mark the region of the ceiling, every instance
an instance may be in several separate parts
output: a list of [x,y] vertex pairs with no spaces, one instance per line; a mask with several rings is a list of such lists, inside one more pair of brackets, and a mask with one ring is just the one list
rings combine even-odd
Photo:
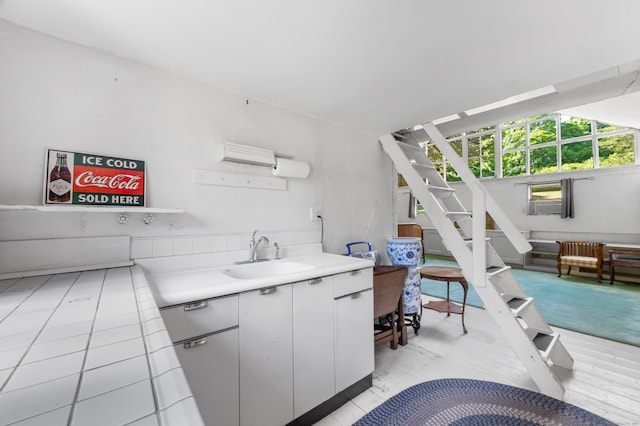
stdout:
[[[0,17],[21,26],[79,44],[90,46],[245,96],[376,135],[387,133],[554,84],[558,92],[520,105],[520,109],[510,107],[440,125],[449,132],[493,120],[492,124],[511,114],[542,109],[546,112],[631,93],[638,89],[635,79],[640,68],[640,31],[637,24],[640,2],[629,0],[535,0],[457,0],[325,0],[321,1],[277,0],[0,0]],[[632,96],[632,102],[637,105],[638,96]]]

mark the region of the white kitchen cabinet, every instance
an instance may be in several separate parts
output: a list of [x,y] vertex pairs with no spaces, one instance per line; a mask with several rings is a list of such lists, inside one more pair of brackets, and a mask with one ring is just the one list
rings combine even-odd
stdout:
[[373,278],[373,268],[368,268],[334,276],[334,318],[335,340],[335,379],[336,393],[340,392],[373,372],[374,368],[373,313],[373,292],[372,288]]
[[238,295],[233,295],[214,299],[203,300],[161,309],[161,313],[188,382],[204,421],[209,426],[239,425],[239,357],[238,334]]
[[334,280],[333,276],[329,276],[300,282],[293,285],[293,339],[294,417],[297,418],[334,396],[335,391],[334,331],[333,323],[334,313],[333,293],[334,289]]
[[175,345],[175,349],[203,419],[207,426],[239,425],[239,384],[238,327]]
[[293,420],[293,368],[292,283],[239,294],[240,399],[240,421],[243,426],[259,425],[263,426],[276,425],[283,425]]

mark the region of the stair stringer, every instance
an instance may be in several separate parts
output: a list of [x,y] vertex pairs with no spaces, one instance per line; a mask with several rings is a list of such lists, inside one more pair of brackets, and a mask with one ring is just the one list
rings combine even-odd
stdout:
[[[381,144],[407,182],[412,192],[423,206],[432,223],[459,264],[467,281],[471,283],[483,301],[487,310],[506,337],[517,356],[526,367],[541,392],[560,399],[564,396],[564,388],[549,367],[548,360],[554,361],[554,353],[558,365],[569,369],[574,362],[557,337],[549,333],[553,338],[553,346],[543,354],[533,341],[538,331],[548,333],[550,329],[544,320],[534,328],[523,328],[521,321],[507,304],[507,295],[498,291],[490,280],[497,275],[487,273],[487,267],[500,269],[500,274],[511,274],[511,285],[518,288],[509,290],[518,294],[524,294],[509,270],[485,236],[486,193],[478,182],[471,182],[477,188],[474,192],[474,218],[461,215],[451,218],[448,212],[464,212],[464,207],[454,194],[442,189],[449,186],[433,167],[431,163],[424,153],[420,154],[419,150],[410,156],[423,158],[409,158],[393,135],[385,135],[380,138]],[[422,174],[417,172],[411,160],[417,161],[421,164]],[[447,192],[448,202],[443,204],[441,195]],[[524,244],[520,240],[520,249],[530,247],[525,239]],[[430,191],[429,186],[440,188],[438,191]],[[480,247],[474,256],[472,247]],[[454,222],[459,225],[460,230],[455,229]],[[423,176],[428,179],[427,184],[423,181]],[[471,245],[468,238],[472,236]]]

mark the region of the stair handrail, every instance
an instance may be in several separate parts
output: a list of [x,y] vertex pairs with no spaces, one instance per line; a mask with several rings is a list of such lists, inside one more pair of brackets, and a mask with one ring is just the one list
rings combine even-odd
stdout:
[[[486,205],[485,212],[479,211],[473,211],[474,222],[479,214],[484,218],[487,210],[500,229],[504,232],[505,236],[519,253],[524,254],[532,250],[532,247],[494,199],[485,189],[477,177],[473,174],[468,166],[451,146],[433,123],[428,122],[421,125],[424,130],[443,154],[456,171],[463,181],[471,190],[474,203],[477,199],[484,198]],[[480,191],[485,195],[481,196],[477,191]],[[474,231],[476,230],[475,221],[474,223]]]

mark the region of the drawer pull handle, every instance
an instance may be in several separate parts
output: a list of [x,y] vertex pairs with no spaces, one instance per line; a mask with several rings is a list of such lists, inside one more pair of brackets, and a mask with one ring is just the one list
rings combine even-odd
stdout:
[[350,271],[350,275],[352,276],[356,276],[361,274],[361,270],[352,270],[354,271]]
[[208,306],[208,302],[205,300],[203,301],[195,302],[187,304],[184,305],[184,311],[190,311],[205,308]]
[[278,290],[277,289],[276,287],[268,287],[270,288],[265,288],[260,290],[259,293],[259,295],[269,295],[274,293]]
[[197,339],[187,342],[184,343],[184,348],[187,349],[193,348],[199,346],[205,345],[207,343],[207,339],[205,338],[200,338],[202,339]]
[[351,299],[357,299],[361,297],[361,293],[355,293],[350,296]]
[[313,285],[318,284],[322,282],[322,278],[315,278],[308,281],[309,285]]

